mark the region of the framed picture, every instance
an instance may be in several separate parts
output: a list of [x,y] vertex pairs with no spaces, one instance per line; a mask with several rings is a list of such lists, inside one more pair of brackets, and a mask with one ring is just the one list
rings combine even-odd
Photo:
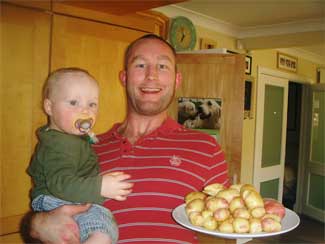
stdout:
[[200,41],[200,47],[201,51],[203,49],[212,49],[217,48],[217,43],[216,41],[211,39],[201,38]]
[[245,83],[245,88],[244,105],[244,119],[251,118],[252,102],[253,89],[253,85],[252,81],[248,80],[246,80]]
[[[247,55],[245,57],[245,74],[250,75],[251,75],[252,63],[252,57]],[[227,53],[233,54],[237,54],[239,53],[229,50],[227,50]]]
[[221,113],[222,103],[221,99],[217,98],[205,98],[183,97],[179,97],[178,100],[178,117],[177,121],[185,127],[191,129],[195,129],[207,133],[211,135],[219,141],[220,130],[221,126]]
[[292,56],[279,52],[277,54],[277,68],[280,69],[287,71],[293,72],[297,72],[297,67],[298,61],[297,57]]
[[250,56],[246,56],[245,59],[245,74],[251,75],[249,74],[251,74],[252,64],[252,57]]
[[183,97],[179,97],[178,100],[178,123],[183,124],[186,128],[197,129],[206,129],[219,130],[221,126],[221,110],[222,104],[221,99],[215,98],[203,98]]

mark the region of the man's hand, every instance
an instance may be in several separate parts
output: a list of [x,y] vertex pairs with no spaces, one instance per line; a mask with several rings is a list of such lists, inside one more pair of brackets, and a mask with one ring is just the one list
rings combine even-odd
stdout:
[[58,208],[49,212],[45,212],[35,213],[31,221],[31,229],[30,233],[32,237],[40,240],[44,243],[53,244],[80,244],[79,229],[77,224],[73,218],[74,215],[79,214],[88,210],[91,205],[89,204],[84,205],[65,205]]

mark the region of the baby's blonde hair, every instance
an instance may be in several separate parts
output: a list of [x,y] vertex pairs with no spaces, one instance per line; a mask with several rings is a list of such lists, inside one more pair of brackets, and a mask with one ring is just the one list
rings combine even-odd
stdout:
[[43,88],[42,97],[43,102],[46,99],[50,98],[52,92],[54,88],[58,81],[60,81],[66,77],[66,75],[77,74],[83,74],[87,76],[97,84],[98,84],[95,78],[86,70],[80,68],[74,67],[68,67],[64,68],[60,68],[50,73],[45,82]]

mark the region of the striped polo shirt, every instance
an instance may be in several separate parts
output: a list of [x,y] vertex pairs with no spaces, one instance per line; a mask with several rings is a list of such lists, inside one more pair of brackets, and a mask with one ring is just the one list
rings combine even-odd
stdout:
[[115,124],[111,130],[99,136],[100,142],[93,146],[98,156],[102,174],[117,171],[122,171],[131,175],[130,182],[134,183],[133,191],[125,201],[106,200],[104,206],[110,209],[114,215],[119,227],[119,243],[152,244],[174,243],[185,244],[198,243],[195,233],[182,227],[172,219],[172,210],[179,205],[184,203],[184,196],[191,191],[201,190],[204,185],[218,182],[228,185],[227,166],[222,150],[214,138],[207,134],[185,128],[169,117],[163,125],[151,133],[139,139],[136,143],[132,144],[125,138],[118,134],[117,129],[121,124]]

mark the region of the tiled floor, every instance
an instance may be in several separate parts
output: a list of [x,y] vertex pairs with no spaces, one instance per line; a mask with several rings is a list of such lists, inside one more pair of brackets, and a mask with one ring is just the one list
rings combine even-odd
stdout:
[[277,243],[312,244],[325,244],[325,235],[324,224],[320,222],[305,216],[300,216],[301,223],[297,228],[288,233],[273,237],[253,239],[253,240],[248,242],[248,244],[266,244]]

